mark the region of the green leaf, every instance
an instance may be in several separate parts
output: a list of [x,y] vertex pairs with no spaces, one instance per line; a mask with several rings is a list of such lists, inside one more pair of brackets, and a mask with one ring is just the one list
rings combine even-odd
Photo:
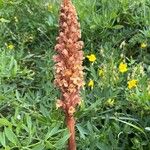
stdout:
[[12,55],[9,66],[9,70],[12,70],[14,66],[14,61],[15,61],[13,56]]
[[95,29],[96,27],[96,25],[92,25],[91,24],[90,29]]
[[0,0],[0,7],[3,3],[3,0]]
[[49,26],[53,26],[54,24],[54,20],[52,16],[50,15],[49,14],[47,22]]
[[111,28],[118,30],[116,29],[121,29],[125,27],[122,25],[116,25]]
[[32,131],[32,123],[31,118],[27,113],[26,117],[27,125],[30,135]]
[[46,145],[46,149],[54,149],[54,145],[49,142],[50,141],[45,141]]
[[116,120],[117,120],[132,127],[136,129],[145,135],[146,135],[144,131],[142,131],[144,130],[139,127],[131,123],[121,120],[116,118]]
[[63,130],[59,130],[60,124],[58,124],[53,128],[51,130],[51,127],[45,137],[45,140],[49,139],[49,138],[60,131],[61,131]]
[[5,147],[6,145],[5,136],[4,132],[0,132],[0,143],[3,144],[1,145]]
[[81,137],[81,138],[85,139],[85,135],[87,135],[87,133],[84,129],[84,128],[79,125],[76,125]]
[[18,67],[17,62],[18,61],[14,60],[14,65],[12,71],[12,75],[15,76],[17,75]]
[[7,147],[6,145],[5,150],[11,150],[11,149],[8,145]]
[[65,133],[67,134],[64,136],[62,137],[64,138],[62,138],[55,143],[57,144],[53,145],[58,149],[62,149],[64,146],[64,145],[69,138],[70,137],[69,133]]
[[92,64],[90,67],[91,74],[94,80],[97,81],[98,80],[96,71],[93,66]]
[[32,150],[42,150],[46,147],[41,143],[40,143],[34,147],[33,148]]
[[5,118],[0,118],[0,126],[5,126],[12,127],[12,124]]
[[88,120],[87,125],[87,127],[90,132],[93,133],[93,129],[92,125]]
[[42,105],[40,105],[40,110],[44,117],[48,117],[49,115],[49,111]]
[[17,138],[13,131],[12,130],[12,129],[5,127],[4,132],[5,130],[5,134],[8,140],[14,144],[17,145],[17,143],[19,143]]

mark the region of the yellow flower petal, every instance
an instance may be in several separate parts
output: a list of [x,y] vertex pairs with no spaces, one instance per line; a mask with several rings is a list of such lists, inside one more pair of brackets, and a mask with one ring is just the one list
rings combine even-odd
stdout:
[[89,55],[86,57],[88,58],[90,62],[95,62],[96,60],[96,56],[93,54]]
[[141,47],[140,45],[141,48],[146,48],[147,47],[147,43],[141,43]]
[[119,71],[122,73],[126,72],[128,69],[127,68],[127,64],[122,62],[121,62],[119,66]]
[[94,86],[94,81],[92,80],[90,80],[88,84],[88,85],[92,90]]
[[137,80],[133,79],[133,80],[128,81],[128,88],[131,89],[136,87],[137,85]]
[[92,90],[94,86],[94,81],[92,80],[90,80],[88,84],[88,88],[89,86]]

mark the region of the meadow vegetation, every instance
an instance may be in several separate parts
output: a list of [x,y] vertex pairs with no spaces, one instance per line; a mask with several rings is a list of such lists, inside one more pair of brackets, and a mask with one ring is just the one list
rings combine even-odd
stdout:
[[[75,6],[78,14],[82,32],[82,39],[84,42],[84,57],[85,87],[81,92],[82,98],[82,102],[75,115],[77,120],[76,129],[77,150],[150,150],[150,0],[72,0]],[[55,53],[54,48],[56,44],[56,37],[58,34],[58,20],[60,0],[0,0],[0,150],[65,150],[69,135],[64,122],[64,116],[62,111],[56,109],[56,101],[60,94],[58,89],[54,85],[54,63],[52,58]]]

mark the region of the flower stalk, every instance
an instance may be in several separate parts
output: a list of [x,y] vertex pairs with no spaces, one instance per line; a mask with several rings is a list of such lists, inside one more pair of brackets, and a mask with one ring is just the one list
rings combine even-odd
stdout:
[[77,13],[76,15],[76,10],[71,1],[72,0],[63,0],[60,11],[59,30],[59,36],[56,38],[57,42],[55,49],[57,53],[58,54],[54,56],[55,66],[55,80],[54,82],[56,85],[60,90],[61,94],[61,98],[57,101],[56,106],[57,108],[61,108],[64,110],[65,114],[66,122],[70,135],[70,137],[68,143],[68,150],[76,150],[75,133],[75,121],[74,114],[76,110],[76,106],[81,104],[80,103],[80,93],[81,87],[82,89],[84,85],[83,68],[82,63],[84,58],[82,50],[83,46],[83,42],[80,40],[81,38],[80,24],[78,22]]

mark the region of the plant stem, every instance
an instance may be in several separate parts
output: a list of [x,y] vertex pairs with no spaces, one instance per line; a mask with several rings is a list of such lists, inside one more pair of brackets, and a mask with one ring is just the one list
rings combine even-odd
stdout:
[[66,122],[70,135],[70,137],[68,141],[68,150],[76,150],[76,146],[75,135],[75,121],[74,116],[72,116],[66,115]]

